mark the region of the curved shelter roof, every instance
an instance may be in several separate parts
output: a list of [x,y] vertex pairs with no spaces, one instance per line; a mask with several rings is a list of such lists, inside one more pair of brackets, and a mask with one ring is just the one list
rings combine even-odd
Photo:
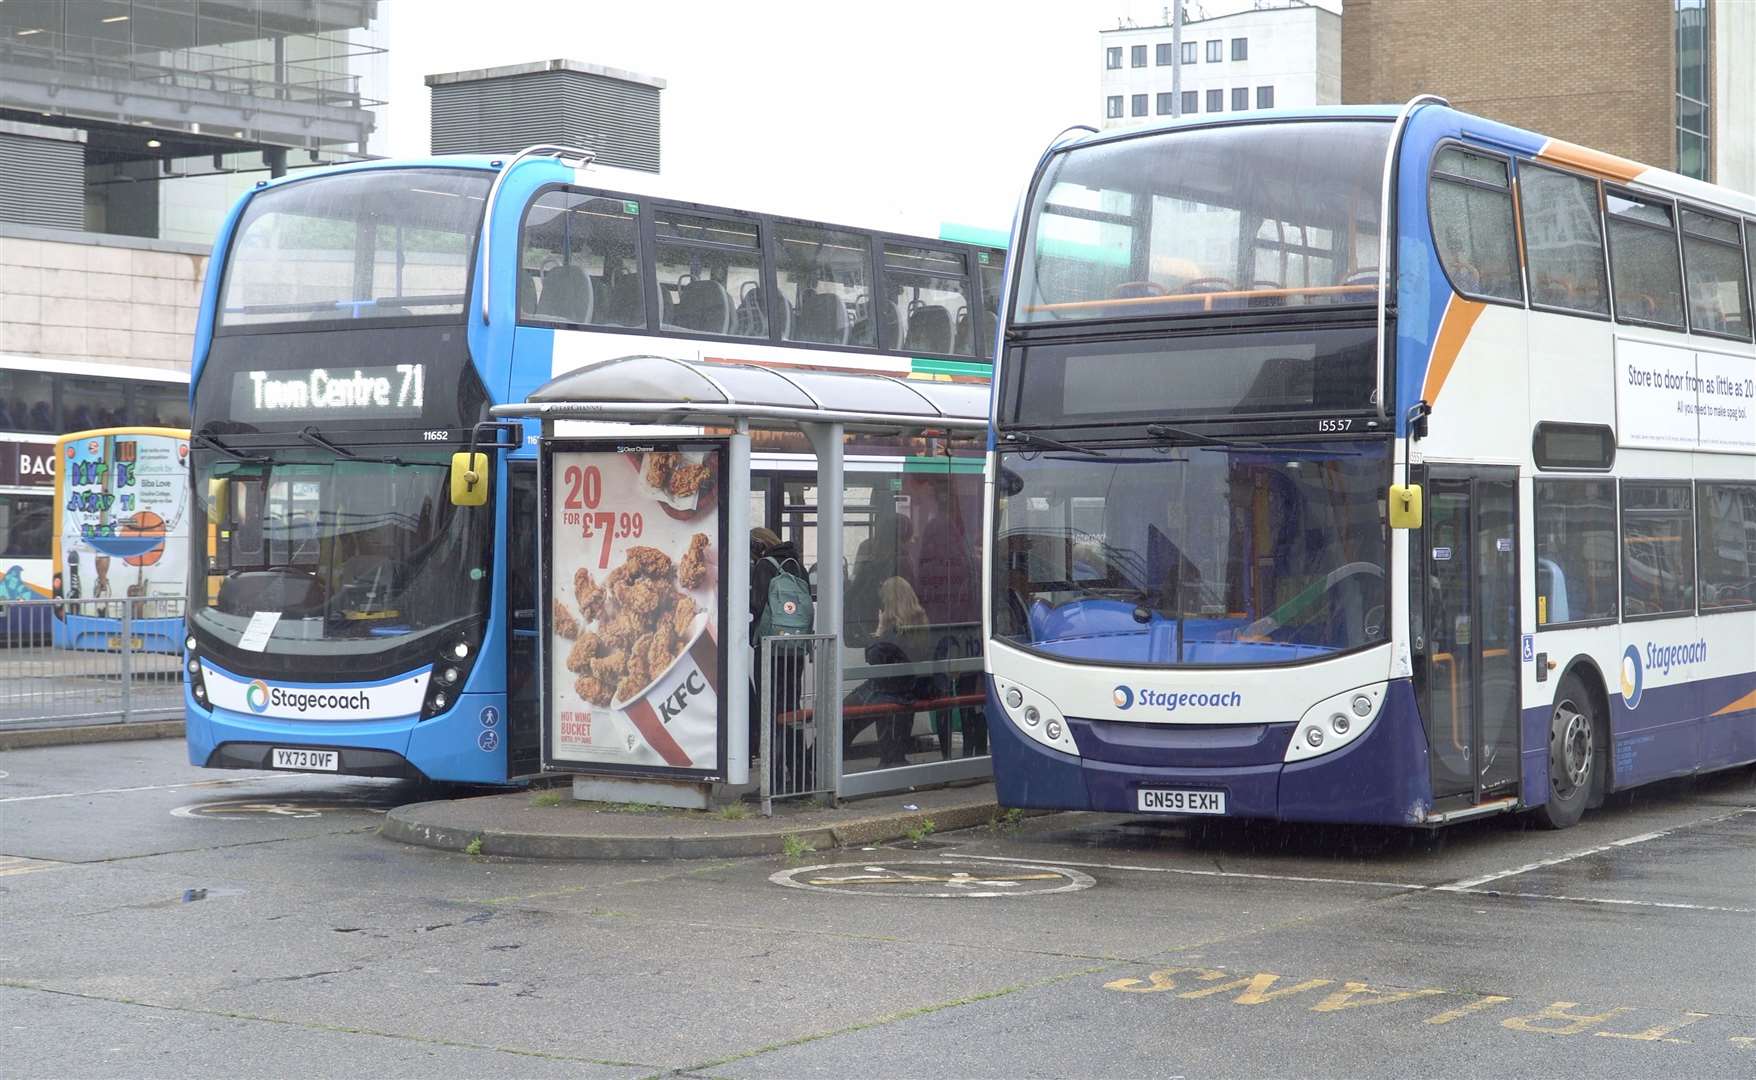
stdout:
[[594,363],[562,374],[529,394],[526,403],[497,406],[491,412],[502,417],[666,424],[733,424],[744,420],[754,426],[791,428],[802,423],[839,423],[851,429],[982,430],[988,425],[989,393],[987,385],[909,380],[875,373],[770,368],[749,364],[705,363],[652,355],[632,355]]

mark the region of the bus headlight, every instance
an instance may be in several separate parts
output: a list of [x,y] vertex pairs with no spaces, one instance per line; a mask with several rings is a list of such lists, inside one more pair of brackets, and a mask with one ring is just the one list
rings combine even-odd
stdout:
[[1312,704],[1296,724],[1296,734],[1289,741],[1283,760],[1288,763],[1307,760],[1335,752],[1349,745],[1370,729],[1382,707],[1388,684],[1381,683],[1352,689]]
[[1067,722],[1056,705],[1044,696],[1027,687],[1004,680],[995,681],[995,694],[1010,721],[1018,731],[1031,740],[1066,754],[1077,755],[1079,750]]
[[469,677],[476,655],[475,642],[469,638],[457,638],[442,646],[436,661],[430,670],[428,693],[421,715],[422,720],[429,719],[454,706]]
[[198,655],[193,650],[194,639],[192,635],[186,640],[186,645],[190,645],[190,651],[185,653],[184,677],[195,700],[204,706],[209,705],[205,684],[204,675]]

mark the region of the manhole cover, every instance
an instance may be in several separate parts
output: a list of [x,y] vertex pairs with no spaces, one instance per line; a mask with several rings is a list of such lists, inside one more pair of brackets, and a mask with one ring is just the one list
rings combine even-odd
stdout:
[[267,800],[243,799],[194,804],[173,808],[172,816],[193,819],[235,820],[304,819],[319,818],[328,813],[386,813],[389,807],[373,804],[365,798],[344,798],[307,800]]
[[976,899],[1032,896],[1079,891],[1094,886],[1094,879],[1079,871],[1061,867],[1020,864],[995,865],[948,860],[824,864],[781,871],[769,876],[772,884],[811,891],[868,896],[896,896],[917,898]]

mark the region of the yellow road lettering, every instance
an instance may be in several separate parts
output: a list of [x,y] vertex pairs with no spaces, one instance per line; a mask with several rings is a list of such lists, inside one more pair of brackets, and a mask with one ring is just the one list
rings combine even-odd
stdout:
[[1595,1032],[1596,1036],[1641,1041],[1662,1041],[1672,1043],[1686,1043],[1690,1041],[1667,1037],[1674,1031],[1707,1018],[1710,1014],[1691,1012],[1685,1012],[1680,1020],[1671,1023],[1656,1025],[1639,1032],[1625,1033],[1602,1031]]
[[1446,1011],[1429,1018],[1425,1023],[1432,1025],[1446,1024],[1510,1000],[1509,996],[1491,995],[1484,995],[1475,1001]]
[[1501,1022],[1503,1027],[1513,1030],[1564,1036],[1580,1034],[1621,1014],[1632,1010],[1627,1007],[1615,1007],[1598,1014],[1576,1014],[1570,1011],[1579,1007],[1579,1003],[1568,1001],[1556,1001],[1532,1016],[1509,1018]]
[[1346,981],[1343,985],[1343,989],[1330,995],[1316,1005],[1312,1006],[1311,1011],[1328,1012],[1379,1004],[1388,1004],[1418,998],[1443,994],[1443,990],[1435,989],[1400,990],[1392,991],[1371,989],[1365,982]]
[[1175,989],[1177,985],[1172,976],[1180,973],[1197,970],[1192,968],[1180,967],[1150,972],[1145,982],[1137,978],[1120,978],[1104,984],[1105,989],[1122,992],[1137,993],[1152,993],[1169,991]]
[[[1333,980],[1313,979],[1277,989],[1269,989],[1282,977],[1273,973],[1260,973],[1237,978],[1219,985],[1180,993],[1179,998],[1196,999],[1237,990],[1244,990],[1232,1003],[1243,1005],[1256,1005],[1332,984]],[[1205,981],[1224,977],[1226,973],[1217,971],[1201,972],[1197,977]]]

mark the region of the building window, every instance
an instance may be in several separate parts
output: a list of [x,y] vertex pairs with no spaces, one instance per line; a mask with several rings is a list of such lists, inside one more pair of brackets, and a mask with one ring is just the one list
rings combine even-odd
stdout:
[[1617,553],[1615,481],[1607,480],[1537,480],[1534,487],[1537,619],[1539,628],[1616,619],[1617,613]]
[[1756,595],[1751,588],[1756,576],[1756,485],[1712,482],[1698,485],[1698,557],[1700,608],[1701,612],[1756,608]]
[[1133,94],[1131,100],[1131,114],[1135,117],[1143,117],[1148,115],[1148,94]]
[[1247,38],[1240,37],[1231,39],[1231,59],[1234,61],[1242,61],[1248,59]]
[[1160,43],[1155,46],[1155,65],[1160,66],[1170,66],[1173,61],[1172,44],[1168,43]]
[[1624,480],[1621,487],[1623,617],[1694,614],[1696,548],[1690,484]]
[[1454,288],[1463,295],[1522,303],[1523,293],[1507,165],[1504,159],[1465,151],[1455,146],[1442,149],[1435,158],[1428,192],[1435,247],[1443,267]]
[[1231,110],[1235,112],[1249,111],[1249,89],[1245,87],[1232,88],[1231,95]]
[[1707,42],[1708,16],[1706,0],[1674,0],[1676,43],[1676,97],[1677,173],[1704,180],[1711,176]]
[[1106,98],[1106,118],[1115,119],[1122,117],[1122,97],[1119,95],[1113,95]]
[[1107,70],[1119,70],[1122,66],[1122,49],[1119,47],[1108,47],[1105,52],[1105,66]]
[[1608,214],[1608,240],[1616,319],[1683,330],[1685,322],[1673,205],[1605,188],[1605,203]]
[[1147,66],[1147,47],[1144,45],[1136,45],[1131,47],[1131,67],[1138,68]]
[[1156,95],[1156,111],[1158,115],[1174,115],[1174,94],[1167,92],[1161,92]]
[[1740,250],[1740,232],[1738,222],[1684,208],[1680,212],[1687,303],[1691,326],[1695,331],[1749,341],[1751,337],[1744,259]]
[[1187,65],[1197,64],[1199,47],[1197,42],[1190,41],[1181,44],[1181,63]]
[[1222,38],[1206,41],[1206,61],[1210,63],[1216,63],[1223,61],[1223,52],[1224,42]]
[[1267,86],[1260,86],[1256,88],[1256,108],[1261,109],[1270,109],[1274,107],[1274,88],[1271,84]]
[[1531,304],[1608,316],[1609,311],[1602,232],[1596,183],[1588,179],[1543,168],[1521,161],[1519,171]]
[[1181,110],[1181,115],[1193,115],[1199,113],[1199,91],[1182,91]]
[[1218,113],[1223,111],[1224,105],[1224,91],[1219,89],[1211,89],[1206,92],[1206,112],[1211,113]]

